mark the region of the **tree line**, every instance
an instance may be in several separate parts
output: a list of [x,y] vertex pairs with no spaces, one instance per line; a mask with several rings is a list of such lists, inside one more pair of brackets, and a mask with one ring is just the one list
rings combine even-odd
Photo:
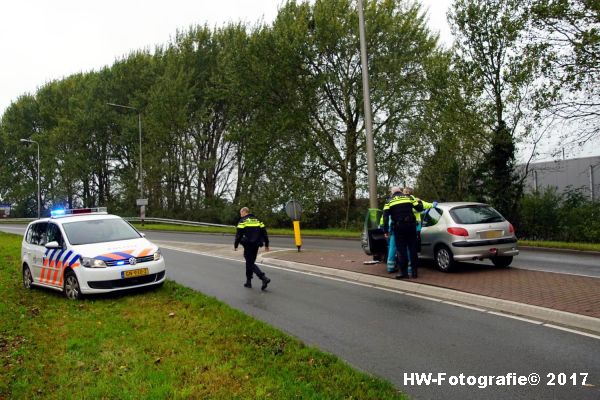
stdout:
[[[136,215],[135,200],[140,197],[138,112],[141,120],[144,194],[149,200],[148,215],[233,223],[242,204],[255,209],[270,223],[284,224],[283,203],[292,198],[303,204],[308,225],[319,227],[342,227],[359,224],[366,208],[367,185],[358,19],[355,0],[318,0],[314,2],[289,1],[281,6],[273,23],[231,23],[221,27],[196,26],[178,32],[170,42],[150,50],[135,51],[100,70],[76,74],[44,84],[36,93],[23,94],[7,108],[0,121],[0,200],[16,205],[13,215],[32,216],[36,214],[37,171],[35,146],[24,147],[20,139],[36,140],[41,146],[41,196],[44,211],[59,206],[108,206],[112,213]],[[414,184],[419,194],[431,200],[476,200],[489,202],[518,223],[523,180],[515,168],[515,151],[526,142],[535,145],[548,121],[575,121],[583,128],[575,140],[585,141],[598,136],[598,77],[600,10],[596,2],[585,0],[456,0],[448,16],[457,42],[451,49],[440,45],[438,36],[427,27],[425,12],[417,1],[374,0],[364,1],[379,198],[382,204],[390,185]],[[135,109],[112,108],[108,103],[126,105]]]

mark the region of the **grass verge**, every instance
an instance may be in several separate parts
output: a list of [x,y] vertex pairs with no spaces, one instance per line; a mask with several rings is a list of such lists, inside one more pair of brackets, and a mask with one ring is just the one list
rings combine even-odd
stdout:
[[[182,232],[220,233],[231,234],[235,234],[236,228],[216,227],[184,226],[180,225],[160,224],[146,224],[142,227],[140,223],[132,223],[135,227],[141,230],[160,230]],[[338,229],[301,229],[302,236],[312,236],[336,238],[348,238],[359,239],[361,233],[357,231],[349,231]],[[284,235],[293,236],[294,232],[293,229],[272,228],[267,227],[268,233],[271,235]]]
[[39,398],[58,399],[83,398],[131,399],[214,398],[223,399],[242,398],[389,399],[402,397],[390,383],[355,370],[336,357],[307,346],[297,340],[218,301],[168,281],[162,289],[96,297],[77,302],[64,299],[60,293],[41,289],[26,290],[21,286],[20,249],[21,237],[0,232],[0,399]]
[[525,246],[538,247],[548,248],[565,249],[585,251],[600,251],[600,243],[578,243],[568,242],[546,241],[519,240],[519,245]]

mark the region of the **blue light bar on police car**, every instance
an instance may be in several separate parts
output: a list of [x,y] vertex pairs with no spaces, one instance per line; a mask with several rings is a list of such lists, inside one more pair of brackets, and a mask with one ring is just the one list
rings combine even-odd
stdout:
[[59,209],[51,211],[51,217],[56,217],[73,215],[92,214],[107,214],[107,207],[96,207],[94,208],[89,208],[67,209]]

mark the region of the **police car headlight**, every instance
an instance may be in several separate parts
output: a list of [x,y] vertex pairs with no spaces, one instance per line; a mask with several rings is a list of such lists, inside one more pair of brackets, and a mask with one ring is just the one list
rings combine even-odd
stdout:
[[160,249],[156,249],[158,250],[154,253],[154,261],[160,260],[162,256],[161,251],[160,253]]
[[84,267],[91,268],[105,268],[106,266],[105,262],[102,260],[91,258],[86,257],[82,257],[82,261],[81,263]]

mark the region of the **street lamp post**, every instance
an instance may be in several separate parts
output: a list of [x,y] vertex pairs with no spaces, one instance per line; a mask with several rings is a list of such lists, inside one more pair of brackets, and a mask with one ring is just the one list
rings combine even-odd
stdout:
[[41,204],[40,181],[40,152],[39,143],[36,141],[31,140],[27,139],[20,139],[20,142],[23,143],[31,144],[32,143],[36,144],[37,148],[37,214],[38,220],[41,216]]
[[[144,202],[143,180],[142,147],[142,131],[141,116],[141,112],[138,108],[130,106],[117,104],[113,103],[105,103],[108,105],[114,107],[123,108],[133,110],[138,113],[139,146],[140,155],[139,170],[139,175],[140,197],[140,201]],[[141,208],[140,209],[140,217],[142,225],[144,224],[145,214],[145,204],[139,204]]]
[[363,90],[366,136],[367,158],[370,205],[370,208],[374,209],[378,208],[376,181],[376,175],[374,149],[374,141],[373,137],[371,109],[369,84],[365,27],[363,7],[362,0],[358,0],[357,7],[358,9],[361,59]]

